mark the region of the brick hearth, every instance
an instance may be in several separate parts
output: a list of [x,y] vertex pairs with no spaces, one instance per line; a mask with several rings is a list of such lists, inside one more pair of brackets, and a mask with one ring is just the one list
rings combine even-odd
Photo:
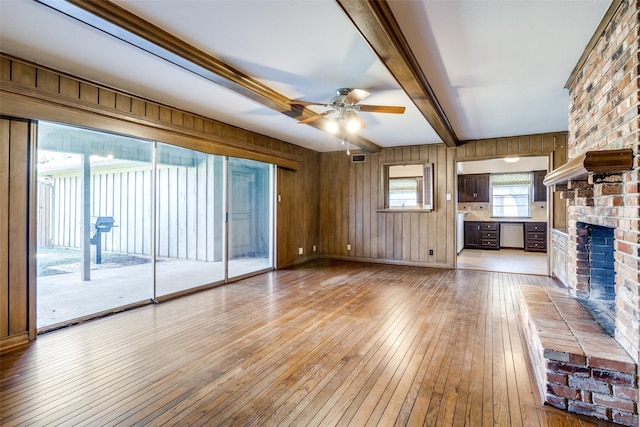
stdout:
[[540,394],[545,403],[558,408],[629,426],[639,426],[638,405],[638,366],[623,348],[597,324],[590,314],[567,290],[560,289],[523,286],[521,290],[521,307],[522,319]]

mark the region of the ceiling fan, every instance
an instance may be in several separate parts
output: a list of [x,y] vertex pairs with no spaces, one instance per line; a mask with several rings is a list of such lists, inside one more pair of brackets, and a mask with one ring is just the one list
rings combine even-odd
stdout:
[[357,111],[381,113],[403,114],[406,108],[402,106],[387,106],[360,104],[361,101],[371,94],[365,90],[357,89],[341,88],[336,91],[336,95],[330,99],[330,103],[326,103],[302,101],[289,101],[289,104],[306,106],[309,105],[318,105],[326,107],[330,109],[300,121],[297,123],[302,124],[309,123],[330,115],[336,112],[335,119],[327,123],[329,132],[336,133],[342,127],[351,132],[355,131],[366,126],[363,120],[358,116]]

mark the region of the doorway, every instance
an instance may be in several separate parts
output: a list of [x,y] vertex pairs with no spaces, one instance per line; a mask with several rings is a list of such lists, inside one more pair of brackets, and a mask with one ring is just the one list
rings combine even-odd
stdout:
[[[550,249],[549,235],[552,224],[550,217],[551,210],[546,188],[540,184],[548,168],[549,158],[545,156],[532,156],[520,158],[491,159],[456,162],[457,176],[456,267],[460,269],[468,269],[501,272],[548,275],[549,271],[548,253]],[[533,224],[545,225],[545,231],[536,235],[545,245],[546,251],[527,251],[527,231]]]

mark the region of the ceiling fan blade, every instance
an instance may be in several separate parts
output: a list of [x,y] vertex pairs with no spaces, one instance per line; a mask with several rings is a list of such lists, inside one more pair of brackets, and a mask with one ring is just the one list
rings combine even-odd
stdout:
[[343,102],[346,104],[355,104],[361,101],[370,95],[370,93],[366,91],[358,89],[354,89],[349,92],[349,94],[344,98]]
[[387,106],[369,105],[365,105],[359,104],[359,111],[370,112],[382,113],[403,114],[405,111],[405,107],[401,106]]
[[291,100],[293,101],[287,101],[288,104],[293,105],[314,105],[325,106],[328,104],[324,103],[315,102],[299,101],[295,101]]
[[335,111],[336,110],[328,110],[324,112],[313,116],[306,119],[302,120],[297,123],[301,124],[304,124],[312,122],[321,118]]

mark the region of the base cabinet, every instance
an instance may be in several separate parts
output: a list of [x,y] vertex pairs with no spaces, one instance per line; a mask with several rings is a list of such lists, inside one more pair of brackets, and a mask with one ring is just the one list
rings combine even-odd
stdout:
[[553,229],[551,237],[552,255],[552,269],[553,275],[561,281],[565,285],[567,285],[567,257],[568,235],[561,231]]
[[[500,222],[484,221],[464,221],[464,249],[487,249],[500,250]],[[524,250],[535,252],[547,252],[547,222],[524,222]]]
[[464,249],[481,249],[479,222],[465,222],[464,227]]
[[468,221],[465,224],[465,243],[464,247],[468,249],[491,249],[498,250],[500,241],[499,234],[499,222],[490,222]]
[[525,224],[525,251],[546,252],[547,248],[547,226],[546,222],[529,222]]

